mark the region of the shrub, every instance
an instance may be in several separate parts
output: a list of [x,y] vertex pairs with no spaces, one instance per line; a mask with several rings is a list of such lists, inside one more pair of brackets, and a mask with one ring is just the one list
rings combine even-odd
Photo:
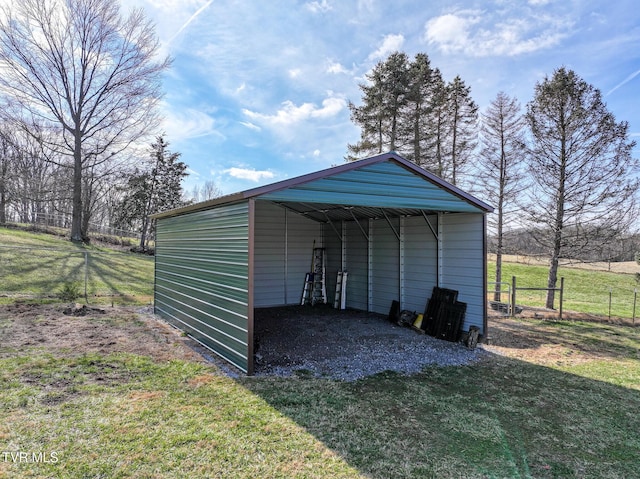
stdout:
[[61,289],[57,295],[60,300],[64,302],[71,302],[82,296],[81,289],[80,285],[76,282],[65,282]]

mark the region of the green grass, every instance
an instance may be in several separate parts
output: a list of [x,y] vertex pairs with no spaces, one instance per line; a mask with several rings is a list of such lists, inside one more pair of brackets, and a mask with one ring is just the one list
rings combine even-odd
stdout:
[[[611,317],[632,318],[634,297],[634,290],[640,289],[640,285],[636,281],[633,274],[627,274],[588,270],[575,268],[560,267],[558,277],[565,277],[565,287],[563,309],[605,316],[609,316],[609,295],[611,291]],[[517,287],[545,288],[547,283],[548,267],[542,266],[503,262],[502,277],[504,282],[511,283],[512,276],[517,276]],[[517,304],[540,307],[545,305],[546,292],[530,291],[517,291]],[[495,281],[495,262],[489,261],[488,266],[488,282]],[[636,319],[640,318],[640,297],[636,309]],[[556,292],[555,308],[559,305],[559,296]]]
[[0,228],[0,270],[2,274],[0,290],[5,296],[0,301],[6,303],[24,296],[47,298],[56,298],[66,286],[72,286],[84,295],[85,289],[85,253],[88,261],[86,288],[88,302],[94,303],[131,303],[148,304],[152,298],[154,258],[95,246],[75,244],[63,238],[49,234],[28,232],[15,229]]
[[[57,463],[16,463],[0,461],[0,477],[123,478],[208,478],[215,477],[324,478],[347,477],[394,478],[632,478],[640,471],[640,328],[591,323],[521,320],[520,324],[531,334],[530,350],[551,344],[585,357],[585,361],[538,364],[500,357],[470,367],[428,367],[423,373],[407,377],[389,372],[351,383],[302,376],[294,379],[270,378],[228,378],[209,365],[187,361],[160,361],[134,354],[57,353],[34,346],[17,350],[0,345],[0,446],[3,451],[55,454]],[[0,315],[0,338],[11,334],[13,319]],[[119,320],[101,316],[76,321],[110,321],[116,329]]]

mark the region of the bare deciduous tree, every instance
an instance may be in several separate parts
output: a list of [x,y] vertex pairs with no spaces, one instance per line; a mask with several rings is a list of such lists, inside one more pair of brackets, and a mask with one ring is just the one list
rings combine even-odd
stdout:
[[199,185],[195,185],[191,193],[191,201],[196,202],[201,202],[217,198],[222,196],[222,190],[217,186],[213,180],[206,180],[203,184]]
[[161,74],[169,65],[169,59],[157,60],[158,44],[153,25],[146,20],[141,10],[134,10],[125,18],[120,13],[119,4],[112,0],[22,0],[4,8],[0,20],[0,90],[8,101],[1,111],[6,120],[31,132],[31,125],[38,124],[50,131],[45,145],[51,151],[66,155],[73,180],[72,220],[71,239],[76,242],[86,239],[82,216],[82,188],[85,169],[110,160],[129,145],[145,136],[159,122],[155,107],[161,96]]
[[552,75],[536,85],[533,100],[528,104],[526,117],[531,133],[531,140],[527,153],[529,172],[532,185],[526,211],[537,239],[549,252],[550,261],[546,307],[553,308],[559,260],[561,256],[575,257],[587,250],[596,248],[601,244],[613,241],[629,230],[629,225],[637,219],[636,195],[640,185],[638,161],[631,156],[635,142],[629,140],[627,122],[617,122],[602,100],[601,93],[570,70],[559,68]]
[[499,92],[481,116],[481,148],[479,158],[479,165],[482,169],[481,174],[477,174],[479,194],[495,202],[496,210],[496,217],[490,216],[489,221],[490,226],[494,228],[497,242],[496,249],[496,286],[495,301],[500,301],[500,283],[502,279],[502,263],[504,226],[516,208],[517,197],[522,188],[523,171],[520,165],[523,159],[522,149],[524,128],[525,124],[520,105],[516,99],[512,99],[503,92]]

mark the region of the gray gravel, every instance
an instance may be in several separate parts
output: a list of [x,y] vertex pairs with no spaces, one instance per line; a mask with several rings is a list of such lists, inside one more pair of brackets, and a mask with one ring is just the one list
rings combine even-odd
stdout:
[[386,316],[358,311],[338,311],[322,306],[308,307],[278,308],[257,310],[255,320],[255,376],[288,376],[304,374],[341,380],[351,381],[385,371],[392,371],[403,374],[419,373],[425,366],[432,365],[446,366],[472,364],[488,354],[481,346],[472,351],[462,344],[440,340],[416,332],[410,328],[396,325],[387,320]]

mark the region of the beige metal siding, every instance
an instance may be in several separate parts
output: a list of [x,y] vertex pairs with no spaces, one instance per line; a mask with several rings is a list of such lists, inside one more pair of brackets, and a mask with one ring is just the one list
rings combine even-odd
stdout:
[[399,232],[399,218],[389,218],[393,229],[386,220],[382,219],[373,221],[371,242],[372,254],[371,297],[372,311],[383,314],[388,312],[392,301],[400,299],[400,252],[399,241],[394,231]]
[[484,218],[482,214],[451,214],[442,216],[443,246],[443,262],[442,266],[443,276],[443,287],[459,291],[458,301],[467,303],[464,330],[468,330],[471,325],[477,326],[484,332],[483,324],[486,305],[484,287],[485,281],[484,277],[486,261],[483,245],[484,239]]
[[[348,274],[346,303],[347,307],[357,309],[368,310],[368,242],[360,228],[354,221],[349,221],[345,223],[346,234],[344,237],[346,252],[346,267]],[[366,233],[368,230],[368,220],[361,220],[360,223]]]
[[254,298],[256,307],[266,307],[300,303],[305,275],[310,270],[313,246],[322,247],[322,225],[301,215],[293,213],[271,202],[256,201],[255,257],[254,275]]
[[[433,287],[437,285],[437,241],[428,226],[424,217],[405,218],[404,232],[404,269],[405,277],[403,283],[404,290],[402,308],[420,313],[424,311],[428,299],[431,295]],[[437,216],[429,216],[432,225],[437,225]]]

